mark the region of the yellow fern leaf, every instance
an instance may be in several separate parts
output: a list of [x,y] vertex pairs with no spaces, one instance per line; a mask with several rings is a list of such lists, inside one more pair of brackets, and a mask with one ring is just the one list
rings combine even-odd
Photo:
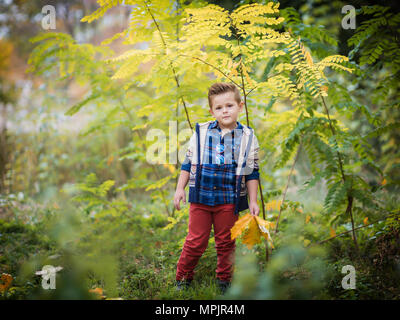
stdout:
[[254,85],[253,82],[250,77],[245,66],[242,62],[240,62],[241,64],[242,70],[245,77],[248,83],[252,86]]
[[306,61],[311,68],[313,65],[313,60],[310,53],[309,52],[304,46],[304,45],[301,44],[301,50],[304,56]]
[[265,206],[267,211],[274,210],[279,210],[282,202],[281,200],[277,201],[279,200],[273,200],[269,202],[265,204]]
[[82,18],[80,22],[86,22],[91,23],[91,22],[100,18],[110,9],[115,6],[116,6],[121,3],[122,3],[123,0],[99,0],[98,2],[100,6],[101,7],[91,14]]

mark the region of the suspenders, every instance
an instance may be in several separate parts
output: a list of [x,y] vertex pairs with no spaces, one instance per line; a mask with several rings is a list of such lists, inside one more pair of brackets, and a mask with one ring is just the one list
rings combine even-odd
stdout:
[[201,170],[200,165],[200,138],[199,125],[200,124],[196,123],[196,129],[197,147],[197,156],[198,160],[196,166],[195,186],[195,192],[194,197],[195,195],[195,201],[198,202],[199,200],[199,186]]
[[[244,161],[243,162],[241,170],[240,168],[240,173],[237,180],[236,185],[236,199],[235,214],[238,214],[239,210],[240,196],[242,179],[243,175],[242,176],[243,167],[245,167],[250,148],[252,141],[253,135],[253,131],[251,131],[251,133],[249,137],[247,145],[246,150],[244,157]],[[246,203],[247,201],[247,195],[246,197]]]

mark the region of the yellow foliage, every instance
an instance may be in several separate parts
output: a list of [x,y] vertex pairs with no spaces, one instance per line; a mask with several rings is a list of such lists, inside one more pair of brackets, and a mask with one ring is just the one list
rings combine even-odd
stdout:
[[300,89],[303,87],[308,89],[313,97],[315,98],[319,96],[327,96],[327,86],[323,84],[328,81],[323,72],[326,67],[343,70],[351,73],[354,70],[341,65],[340,63],[348,61],[348,57],[340,55],[333,55],[326,57],[317,63],[314,62],[310,53],[305,47],[301,41],[300,36],[297,40],[292,39],[288,47],[290,53],[292,57],[292,63],[295,67],[298,77],[297,84],[297,88]]
[[170,223],[166,225],[163,229],[163,230],[167,230],[172,228],[178,221],[178,220],[172,217],[168,217],[167,219]]
[[174,168],[176,167],[171,164],[164,164],[162,165],[170,171],[170,173],[174,173],[176,169]]
[[265,207],[267,211],[274,210],[278,211],[280,209],[282,202],[281,200],[273,200],[265,204]]
[[254,86],[254,84],[250,77],[249,78],[249,74],[247,72],[245,65],[241,62],[240,61],[242,69],[242,70],[245,77],[248,83],[252,86]]
[[10,65],[12,53],[13,51],[13,47],[12,43],[7,41],[3,40],[0,39],[0,74],[5,73],[3,72],[10,69]]
[[98,0],[97,2],[101,7],[91,14],[82,18],[80,22],[86,22],[90,23],[95,20],[101,18],[108,10],[117,5],[123,2],[123,0]]

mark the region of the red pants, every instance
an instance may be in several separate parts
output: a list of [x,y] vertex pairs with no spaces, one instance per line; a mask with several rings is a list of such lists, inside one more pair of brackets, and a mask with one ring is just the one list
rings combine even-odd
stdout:
[[234,213],[235,204],[225,204],[214,206],[210,206],[202,204],[190,203],[189,216],[189,232],[186,238],[179,261],[177,265],[176,280],[188,279],[189,280],[193,279],[194,274],[194,270],[200,258],[208,246],[208,242],[212,225],[214,225],[215,246],[217,253],[217,265],[216,274],[219,279],[225,281],[231,281],[233,269],[235,246],[235,240],[231,240],[231,234],[230,230],[238,219],[238,215]]

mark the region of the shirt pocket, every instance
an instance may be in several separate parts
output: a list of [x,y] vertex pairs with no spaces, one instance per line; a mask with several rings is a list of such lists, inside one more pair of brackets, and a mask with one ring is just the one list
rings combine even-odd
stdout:
[[236,179],[236,165],[226,164],[219,167],[217,173],[218,178],[219,182],[216,182],[222,190],[226,191],[230,191],[234,192],[235,191]]

